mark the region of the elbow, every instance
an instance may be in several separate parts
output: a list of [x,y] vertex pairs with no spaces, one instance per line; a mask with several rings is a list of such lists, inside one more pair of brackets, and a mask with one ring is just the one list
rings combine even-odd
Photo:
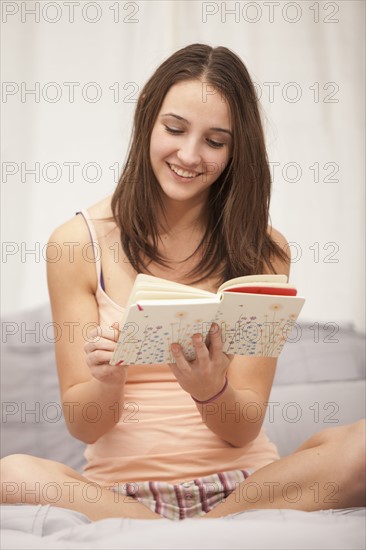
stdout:
[[99,439],[100,435],[95,432],[95,430],[90,433],[88,431],[86,434],[85,430],[77,429],[77,426],[69,424],[67,424],[67,427],[69,432],[71,436],[80,441],[88,445],[93,444]]
[[260,432],[260,427],[249,431],[244,429],[241,431],[237,431],[228,441],[232,446],[237,448],[241,448],[245,447],[250,444],[256,439]]
[[251,441],[246,438],[244,439],[245,438],[238,439],[240,438],[233,438],[227,442],[233,447],[238,448],[243,448],[247,446]]
[[91,437],[86,437],[84,433],[82,438],[80,437],[76,438],[78,439],[87,445],[91,445],[95,443],[96,443],[99,438]]

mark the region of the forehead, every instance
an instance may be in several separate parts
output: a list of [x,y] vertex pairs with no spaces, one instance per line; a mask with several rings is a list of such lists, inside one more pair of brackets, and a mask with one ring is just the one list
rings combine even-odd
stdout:
[[173,113],[181,116],[191,122],[199,115],[200,120],[209,122],[211,126],[220,126],[230,129],[230,110],[228,102],[221,92],[214,88],[211,84],[197,80],[186,80],[173,85],[168,91],[163,102],[160,114]]

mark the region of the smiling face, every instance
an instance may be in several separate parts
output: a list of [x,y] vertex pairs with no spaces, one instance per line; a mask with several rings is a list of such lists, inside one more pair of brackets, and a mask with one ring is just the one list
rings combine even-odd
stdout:
[[176,201],[205,202],[208,196],[209,188],[217,179],[228,164],[232,142],[232,131],[229,106],[220,93],[198,80],[185,80],[171,87],[166,95],[152,131],[150,143],[150,159],[153,171],[160,185],[166,199]]

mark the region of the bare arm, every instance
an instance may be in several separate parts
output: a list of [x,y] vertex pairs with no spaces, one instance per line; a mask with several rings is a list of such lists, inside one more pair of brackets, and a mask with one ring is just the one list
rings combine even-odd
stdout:
[[237,447],[242,447],[254,440],[258,435],[264,420],[275,370],[277,360],[273,358],[264,358],[257,357],[251,358],[235,355],[229,366],[228,373],[229,382],[225,391],[214,401],[205,405],[196,404],[206,426],[223,439]]
[[[171,367],[182,387],[197,399],[201,401],[212,398],[223,388],[226,374],[228,379],[228,384],[224,392],[219,395],[215,400],[207,404],[196,404],[206,426],[220,437],[234,446],[242,447],[254,440],[258,435],[263,423],[277,363],[277,358],[250,357],[236,355],[230,360],[222,353],[222,341],[220,331],[211,334],[209,350],[203,342],[201,337],[193,340],[196,351],[196,360],[192,362],[187,362],[180,350],[175,354],[177,365],[172,364]],[[276,273],[289,275],[290,258],[285,262],[273,261]],[[286,239],[278,232],[272,229],[272,237],[286,251]]]
[[[56,359],[64,416],[70,433],[75,437],[87,443],[93,443],[117,423],[123,408],[123,391],[128,369],[121,367],[110,367],[108,363],[115,345],[117,334],[112,328],[97,332],[99,320],[95,292],[97,284],[95,265],[83,256],[83,247],[89,243],[89,233],[81,216],[77,216],[54,231],[49,240],[50,260],[47,264],[48,284],[54,323],[59,327],[61,336],[55,343]],[[62,253],[57,263],[52,261],[51,243],[57,243]],[[77,243],[72,248],[69,243]]]

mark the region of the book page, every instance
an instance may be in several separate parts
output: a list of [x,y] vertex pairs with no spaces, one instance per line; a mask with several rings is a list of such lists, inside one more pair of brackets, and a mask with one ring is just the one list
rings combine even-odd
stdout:
[[[191,286],[144,274],[138,274],[128,300],[127,307],[142,299],[146,300],[147,299],[163,299],[162,295],[166,292],[169,293],[174,292],[176,296],[173,298],[184,298],[197,296],[198,297],[211,297],[216,296],[216,294]],[[169,300],[172,296],[168,296]],[[188,293],[191,296],[187,296]]]
[[[203,299],[202,293],[195,293],[190,291],[178,292],[171,290],[161,290],[157,289],[153,291],[138,290],[135,294],[135,304],[141,301],[156,300],[177,300],[198,299]],[[213,298],[211,297],[216,295],[209,292],[207,297],[209,300]]]
[[170,303],[157,301],[146,301],[130,306],[121,329],[121,334],[110,364],[116,364],[122,360],[125,365],[144,364],[172,363],[176,361],[170,352],[170,345],[177,342],[183,347],[186,356],[189,360],[194,359],[194,348],[192,342],[193,333],[201,333],[205,339],[219,306],[220,301],[216,294],[212,300],[186,300],[183,305],[179,299]]
[[258,275],[254,275],[239,277],[230,280],[223,283],[218,289],[218,293],[232,286],[236,286],[247,283],[287,283],[288,279],[287,275],[281,274],[262,274]]
[[292,330],[305,301],[302,297],[270,295],[238,294],[228,292],[222,294],[222,300],[215,321],[221,327],[225,353],[252,356],[259,356],[278,357]]

